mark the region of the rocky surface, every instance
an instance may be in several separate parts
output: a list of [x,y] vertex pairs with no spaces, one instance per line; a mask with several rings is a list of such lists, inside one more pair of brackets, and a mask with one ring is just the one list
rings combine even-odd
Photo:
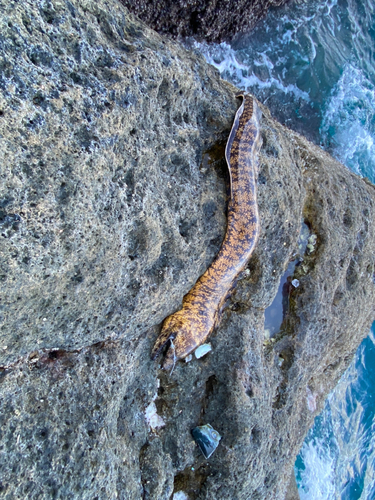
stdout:
[[[163,38],[139,22],[114,0],[10,2],[2,0],[0,75],[1,209],[0,450],[0,491],[3,499],[169,499],[181,491],[190,499],[293,499],[292,466],[306,433],[374,318],[374,236],[375,190],[320,149],[277,123],[263,106],[262,135],[258,189],[262,228],[259,244],[227,307],[221,325],[211,339],[213,350],[203,359],[177,363],[172,376],[160,371],[149,355],[163,319],[179,307],[183,296],[215,256],[225,232],[227,177],[223,149],[237,106],[236,89],[226,83],[200,57]],[[289,313],[274,340],[264,339],[264,309],[271,304],[287,264],[294,258],[303,219],[317,240],[293,275],[301,283],[289,296]],[[190,429],[209,422],[223,437],[214,455],[205,461],[191,437]]]
[[231,40],[237,33],[248,31],[255,25],[257,21],[265,16],[269,8],[285,4],[289,0],[168,0],[139,0],[135,2],[131,0],[118,0],[152,28],[160,32],[176,37],[184,37],[193,36],[198,39],[210,42],[220,42],[224,40]]

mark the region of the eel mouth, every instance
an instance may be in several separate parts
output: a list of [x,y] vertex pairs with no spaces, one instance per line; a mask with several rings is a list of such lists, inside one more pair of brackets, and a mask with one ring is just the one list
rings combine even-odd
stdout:
[[[159,357],[164,350],[167,345],[168,345],[168,350],[176,336],[176,332],[171,332],[171,333],[167,335],[163,334],[160,335],[157,340],[153,348],[151,355],[151,359],[154,360]],[[166,352],[168,352],[167,349]]]
[[167,371],[171,370],[170,371],[172,372],[175,366],[178,359],[175,354],[175,350],[173,345],[173,341],[171,341],[161,366],[162,370]]

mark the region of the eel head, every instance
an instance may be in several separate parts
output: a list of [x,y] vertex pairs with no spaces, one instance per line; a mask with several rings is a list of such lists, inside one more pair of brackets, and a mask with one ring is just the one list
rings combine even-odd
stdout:
[[160,334],[154,346],[152,353],[152,360],[159,356],[163,349],[169,342],[169,346],[164,359],[162,367],[165,370],[172,369],[177,361],[183,359],[191,353],[204,342],[213,329],[213,321],[204,321],[208,318],[194,316],[184,308],[169,316],[164,320]]

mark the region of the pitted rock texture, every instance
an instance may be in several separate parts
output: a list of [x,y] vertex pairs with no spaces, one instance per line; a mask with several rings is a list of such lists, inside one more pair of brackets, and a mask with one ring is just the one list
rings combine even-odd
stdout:
[[132,21],[122,6],[112,2],[92,6],[90,2],[36,3],[33,8],[5,2],[2,8],[2,59],[0,117],[2,170],[0,195],[2,244],[1,280],[6,293],[2,297],[2,344],[8,347],[0,349],[0,364],[8,364],[37,348],[78,349],[107,338],[140,337],[150,326],[161,322],[170,308],[176,307],[181,298],[176,294],[174,304],[166,302],[167,291],[176,288],[188,290],[219,248],[225,223],[225,187],[223,178],[212,168],[202,171],[199,167],[203,151],[229,130],[236,103],[232,88],[227,84],[225,92],[213,68],[176,45],[165,41],[146,27]]
[[131,0],[118,0],[149,26],[159,32],[176,37],[187,37],[192,36],[197,39],[212,42],[219,42],[232,39],[237,33],[249,31],[262,18],[266,15],[269,8],[284,5],[288,0],[179,0],[139,0],[135,2]]
[[[343,372],[374,317],[375,190],[320,149],[274,121],[264,106],[258,187],[261,233],[258,247],[232,295],[219,327],[210,340],[214,349],[203,359],[177,363],[172,375],[160,371],[149,357],[163,318],[179,308],[184,295],[215,256],[225,232],[227,179],[223,148],[238,105],[235,88],[220,79],[217,72],[198,57],[147,28],[115,1],[2,2],[0,74],[1,227],[0,432],[0,491],[3,499],[168,499],[181,490],[191,499],[283,499],[296,497],[290,479],[295,457],[325,398]],[[281,275],[294,255],[303,219],[317,237],[314,253],[304,255],[304,266],[294,272],[301,285],[290,295],[290,316],[273,341],[264,341],[264,311],[276,294]],[[223,437],[211,459],[205,460],[191,437],[191,428],[209,422]],[[153,400],[165,426],[151,429],[144,414]]]

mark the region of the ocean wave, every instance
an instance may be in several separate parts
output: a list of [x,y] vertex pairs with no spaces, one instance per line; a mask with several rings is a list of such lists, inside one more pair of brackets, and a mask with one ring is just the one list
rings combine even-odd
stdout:
[[[256,94],[256,89],[267,89],[276,90],[286,94],[290,94],[299,99],[309,101],[309,94],[299,89],[297,85],[284,83],[283,79],[273,72],[275,65],[268,56],[266,52],[257,52],[253,54],[253,60],[245,63],[241,62],[238,57],[238,52],[225,42],[215,45],[209,45],[203,42],[201,43],[195,42],[194,45],[197,50],[204,55],[207,61],[218,69],[222,77],[245,90]],[[264,69],[262,77],[253,70],[251,66]],[[276,62],[280,65],[280,59]]]
[[323,147],[328,150],[342,162],[358,174],[366,176],[374,181],[375,163],[375,87],[365,76],[363,70],[356,68],[351,64],[347,64],[325,107],[322,124],[320,129]]
[[331,456],[330,452],[327,448],[324,440],[315,439],[304,443],[300,454],[304,464],[304,469],[299,472],[299,494],[301,500],[332,500],[335,495],[334,474],[335,458]]
[[314,426],[308,434],[296,463],[296,474],[301,500],[331,500],[335,499],[348,500],[373,500],[375,489],[375,424],[374,409],[375,389],[372,384],[375,373],[375,359],[374,328],[360,346],[352,363],[328,398],[323,411],[315,420]]
[[[321,106],[332,87],[340,77],[340,69],[347,53],[350,37],[345,29],[337,30],[338,9],[337,0],[328,0],[321,2],[304,3],[283,6],[276,11],[271,11],[266,19],[258,24],[252,32],[236,40],[232,44],[224,43],[219,44],[193,43],[194,47],[205,57],[207,61],[218,69],[222,77],[239,87],[251,93],[262,102],[266,103],[274,117],[293,129],[306,135],[309,139],[319,143],[319,128],[321,121]],[[322,63],[325,69],[321,71]]]

